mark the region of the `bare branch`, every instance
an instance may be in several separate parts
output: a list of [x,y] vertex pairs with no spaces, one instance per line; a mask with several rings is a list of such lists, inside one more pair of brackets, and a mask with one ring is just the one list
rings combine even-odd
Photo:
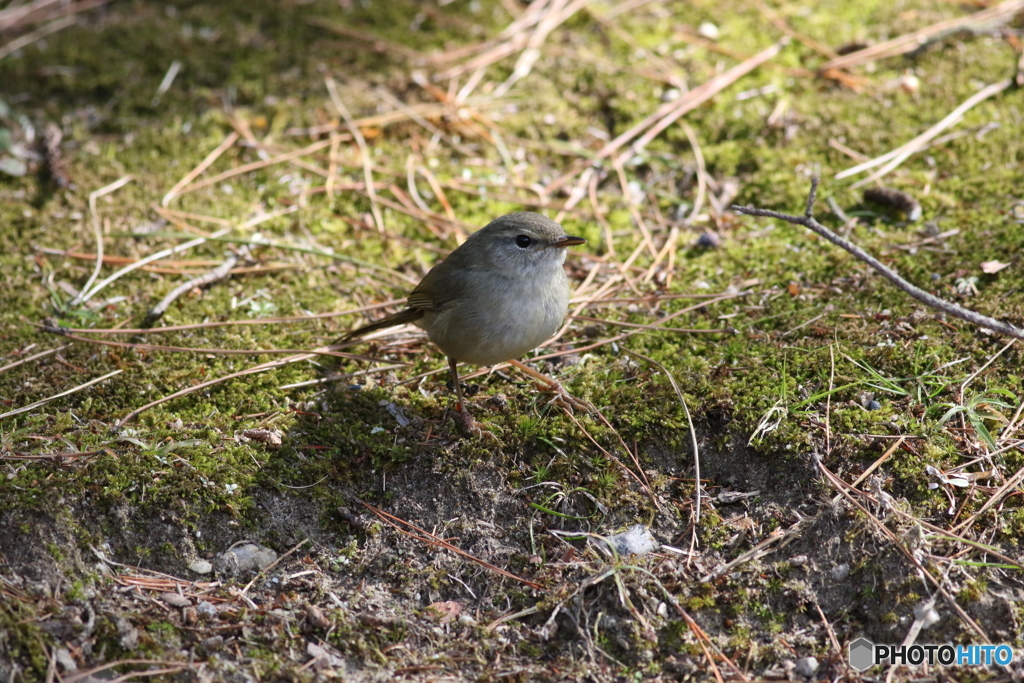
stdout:
[[774,218],[805,227],[847,251],[879,272],[901,290],[930,307],[966,321],[978,327],[987,329],[1002,335],[1024,340],[1024,330],[1014,326],[944,300],[910,283],[861,248],[838,235],[817,221],[813,216],[813,210],[820,178],[815,174],[812,181],[804,217],[748,206],[733,205],[733,210],[746,215]]
[[238,262],[238,257],[233,254],[229,254],[226,260],[219,266],[208,273],[190,279],[175,288],[154,307],[150,311],[147,316],[147,323],[151,324],[160,318],[167,310],[173,302],[183,294],[197,288],[205,287],[229,277],[232,270]]

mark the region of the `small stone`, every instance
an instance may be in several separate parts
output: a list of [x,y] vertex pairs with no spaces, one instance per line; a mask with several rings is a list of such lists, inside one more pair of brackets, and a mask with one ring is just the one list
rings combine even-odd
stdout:
[[277,554],[271,549],[251,543],[246,543],[229,550],[219,556],[216,561],[218,570],[229,575],[234,575],[253,570],[263,570],[277,559]]
[[218,635],[207,638],[201,641],[201,645],[204,650],[209,653],[220,649],[224,642],[223,636]]
[[218,611],[216,607],[206,600],[198,602],[197,609],[198,614],[206,618],[212,618],[218,616]]
[[[66,672],[77,671],[77,666],[68,649],[62,648],[57,648],[54,652],[54,657],[58,665]],[[14,678],[12,669],[12,680]]]
[[212,563],[206,560],[196,560],[189,565],[189,569],[193,572],[199,574],[207,574],[211,572],[213,568]]
[[632,555],[642,556],[659,549],[659,544],[647,527],[638,524],[630,527],[625,531],[605,538],[606,543],[610,546],[620,555]]
[[719,38],[721,33],[718,26],[711,22],[706,21],[701,23],[698,29],[698,33],[703,37],[713,41]]
[[710,249],[719,247],[721,244],[721,237],[716,233],[708,231],[701,234],[696,243],[697,248],[701,248]]
[[130,651],[135,649],[138,641],[138,631],[129,620],[123,617],[117,617],[115,623],[118,631],[120,644],[125,650]]
[[328,628],[331,624],[330,620],[325,616],[323,612],[318,606],[311,604],[306,604],[306,615],[309,622],[314,626],[321,628]]
[[312,643],[307,643],[307,654],[312,657],[312,666],[318,671],[345,666],[344,660],[329,649]]
[[800,677],[807,678],[814,676],[819,666],[818,661],[813,657],[805,657],[796,661],[794,668],[794,673]]

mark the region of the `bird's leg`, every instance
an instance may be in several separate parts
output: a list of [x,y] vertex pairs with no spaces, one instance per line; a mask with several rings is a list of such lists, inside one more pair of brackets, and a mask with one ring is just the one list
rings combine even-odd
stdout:
[[464,410],[462,395],[459,377],[457,369],[457,360],[453,357],[449,356],[448,358],[449,366],[457,401],[456,408],[459,413],[468,412]]
[[511,360],[508,362],[529,376],[537,380],[543,384],[548,392],[555,394],[554,400],[572,409],[588,411],[595,411],[594,406],[588,402],[577,398],[571,395],[558,381],[539,372],[516,360]]
[[488,431],[481,429],[463,403],[461,388],[457,368],[457,360],[452,357],[448,357],[450,372],[454,385],[457,401],[455,419],[456,423],[469,435],[479,437],[486,436],[496,440],[493,434]]

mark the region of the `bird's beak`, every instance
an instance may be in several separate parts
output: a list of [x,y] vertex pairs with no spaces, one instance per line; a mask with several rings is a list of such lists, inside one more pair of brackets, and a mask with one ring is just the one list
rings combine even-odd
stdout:
[[564,248],[584,244],[587,242],[584,238],[574,236],[564,235],[549,243],[549,247],[558,248]]

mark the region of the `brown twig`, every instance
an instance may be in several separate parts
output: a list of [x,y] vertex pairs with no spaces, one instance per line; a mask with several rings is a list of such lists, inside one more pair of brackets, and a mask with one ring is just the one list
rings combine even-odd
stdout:
[[119,429],[143,412],[151,408],[176,398],[200,391],[206,388],[235,378],[263,372],[292,363],[307,360],[316,356],[311,352],[307,352],[282,359],[268,362],[254,366],[245,370],[216,378],[178,391],[146,404],[132,411],[116,422],[114,428]]
[[[359,499],[359,502],[377,517],[403,534],[429,544],[439,546],[503,576],[513,579],[538,590],[544,588],[541,584],[525,579],[474,556],[421,528],[409,522],[381,510]],[[409,527],[418,533],[413,533],[402,528],[399,524]]]
[[[201,237],[155,253],[127,265],[93,286],[84,288],[74,302],[81,304],[85,303],[103,289],[121,277],[132,271],[142,267],[150,263],[184,251],[205,243],[210,239],[222,236],[231,231],[227,227],[207,236]],[[103,257],[102,248],[97,249],[97,262],[101,264]]]
[[417,166],[416,171],[426,179],[437,199],[441,204],[445,211],[445,213],[455,228],[457,237],[463,242],[468,236],[458,223],[453,209],[441,185],[434,174],[429,171],[425,166]]
[[660,362],[641,353],[623,348],[626,352],[661,368],[671,385],[686,415],[690,429],[694,460],[694,476],[695,486],[694,509],[694,542],[696,539],[696,526],[700,521],[701,493],[700,457],[695,428],[690,411],[683,395],[675,378],[665,365]]
[[778,12],[764,3],[763,0],[754,0],[754,4],[770,23],[783,33],[791,38],[803,44],[811,49],[828,58],[833,59],[838,57],[837,53],[828,46],[821,43],[797,31],[788,25],[783,18],[779,16]]
[[666,599],[683,619],[697,640],[703,652],[714,677],[718,683],[725,683],[712,655],[711,650],[726,664],[733,670],[735,679],[744,682],[751,680],[744,673],[715,643],[699,625],[682,607],[675,596],[671,594],[659,579],[650,571],[641,567],[634,567],[639,571],[645,573],[653,579],[661,590]]
[[149,312],[146,319],[147,324],[151,324],[160,318],[175,300],[185,293],[197,288],[206,287],[229,277],[232,270],[239,260],[236,254],[229,254],[225,261],[215,269],[205,274],[192,278],[176,287],[170,292],[155,306]]
[[880,59],[907,53],[918,49],[926,42],[938,36],[958,30],[976,26],[991,25],[1007,21],[1024,9],[1024,0],[1008,0],[995,6],[967,16],[943,21],[879,44],[831,60],[820,66],[820,72],[824,74],[829,71],[848,68]]
[[104,196],[121,188],[133,179],[132,175],[128,175],[89,194],[88,202],[91,222],[96,242],[97,260],[93,271],[78,295],[73,298],[70,303],[74,306],[83,304],[95,293],[89,291],[93,283],[98,276],[102,267],[102,261],[104,248],[103,231],[96,203],[98,198]]
[[241,591],[243,597],[260,578],[268,575],[274,568],[296,552],[303,546],[311,541],[307,538],[301,541],[286,552],[278,557],[263,569],[259,571]]
[[68,345],[62,345],[62,346],[37,353],[5,365],[0,367],[0,372],[3,372],[28,362],[54,354],[68,347]]
[[[617,457],[604,448],[589,432],[570,410],[566,407],[564,411],[566,415],[576,426],[598,449],[608,459],[631,477],[644,491],[658,510],[664,510],[663,506],[650,486],[642,477],[643,471],[638,462],[637,467],[641,474],[639,475],[628,467]],[[626,449],[632,458],[636,461],[635,457],[632,452]],[[596,415],[601,415],[599,412],[595,411]]]
[[977,519],[1004,500],[1008,496],[1024,481],[1024,468],[1022,468],[1008,480],[970,517],[958,525],[954,530],[961,534],[971,527]]
[[662,327],[649,324],[630,323],[622,321],[616,321],[600,318],[578,315],[571,315],[571,319],[608,324],[616,326],[677,333],[697,333],[728,334],[735,331],[728,328],[710,329]]
[[715,580],[728,574],[735,568],[768,555],[788,545],[803,534],[806,530],[810,523],[810,518],[805,518],[795,523],[783,532],[779,532],[766,538],[749,550],[725,564],[716,568],[701,578],[700,583],[706,583]]
[[170,201],[181,193],[183,189],[191,183],[217,160],[224,152],[235,144],[239,137],[238,132],[231,132],[221,143],[202,160],[199,164],[183,177],[165,194],[160,203],[161,207],[167,207]]
[[[938,579],[929,572],[900,538],[854,498],[853,493],[866,497],[867,495],[855,490],[851,490],[840,478],[829,470],[820,460],[816,458],[815,463],[824,478],[843,495],[846,500],[868,518],[874,527],[885,536],[892,546],[896,548],[918,571],[919,575],[927,580],[954,610],[962,621],[985,643],[992,643],[980,625],[969,616],[946,589]],[[913,522],[934,530],[938,529],[919,519],[905,514],[901,515]],[[939,531],[948,537],[950,532]]]
[[103,448],[91,451],[62,453],[55,453],[23,455],[19,454],[8,455],[0,454],[0,460],[25,461],[62,460],[74,459],[102,454],[114,455],[113,451],[108,448]]
[[[314,356],[318,355],[379,363],[381,359],[360,355],[331,350],[320,350],[280,349],[276,348],[268,349],[231,349],[184,347],[133,342],[120,342],[82,337],[65,333],[61,328],[43,325],[43,329],[48,332],[60,335],[68,339],[94,345],[149,351],[160,351],[182,353],[191,353],[215,355],[241,355],[245,356],[260,355],[306,354]],[[141,333],[149,333],[150,329],[142,328]]]
[[[907,438],[906,435],[900,435],[898,439],[850,485],[850,487],[854,489],[870,476],[874,471],[888,460],[894,452],[900,448]],[[837,504],[841,497],[838,493],[833,499],[833,504]]]
[[[200,668],[206,663],[201,661],[192,661],[182,662],[159,660],[135,659],[124,659],[97,666],[87,670],[78,671],[66,677],[60,679],[61,683],[78,683],[79,681],[104,680],[110,683],[122,683],[133,678],[142,678],[154,676],[162,676],[181,672],[190,669],[195,670]],[[165,667],[161,669],[148,668],[144,670],[123,674],[115,678],[99,677],[94,674],[125,665],[143,665],[150,667],[155,665]]]
[[67,2],[67,0],[36,0],[27,4],[15,3],[8,3],[8,7],[0,11],[0,32],[6,32],[44,21],[48,21],[75,14],[107,4],[111,0],[84,0],[80,2]]
[[[216,266],[223,261],[205,259],[177,261],[164,261],[164,266],[142,266],[141,270],[145,272],[174,275],[201,274],[200,269],[206,270],[212,266]],[[237,268],[232,269],[232,274],[247,274],[268,273],[298,268],[299,264],[278,262],[273,262],[265,265]],[[97,255],[83,252],[77,252],[45,247],[37,247],[37,251],[48,256],[58,256],[78,260],[95,261]],[[105,254],[102,260],[104,265],[124,266],[136,263],[140,258],[128,257]]]
[[329,94],[331,101],[343,119],[350,133],[357,144],[361,157],[367,194],[371,204],[371,210],[378,232],[385,232],[384,220],[379,207],[374,187],[370,157],[368,147],[359,127],[355,122],[339,94],[334,79],[328,76],[324,81]]
[[847,251],[873,268],[889,280],[899,289],[925,304],[949,315],[966,321],[976,326],[1013,338],[1024,339],[1024,330],[941,299],[910,283],[862,249],[836,234],[815,219],[813,213],[820,178],[816,174],[812,179],[811,188],[807,201],[804,216],[791,215],[755,207],[734,205],[731,209],[746,215],[774,218],[805,227]]
[[9,411],[0,415],[0,419],[6,418],[33,410],[51,401],[77,392],[85,389],[116,375],[124,371],[120,369],[111,372],[70,389],[32,403],[17,409]]
[[423,53],[395,42],[380,37],[368,32],[318,17],[311,17],[306,20],[311,24],[318,26],[349,39],[359,41],[368,45],[376,52],[383,54],[397,55],[416,63],[426,63],[431,59]]
[[386,301],[342,311],[300,316],[274,318],[244,319],[150,328],[78,328],[56,327],[33,323],[37,327],[66,336],[73,334],[121,335],[130,334],[157,334],[235,326],[262,325],[312,321],[362,313],[390,307],[404,302],[405,298]]
[[0,47],[0,60],[2,60],[11,54],[36,42],[50,35],[70,27],[77,23],[77,17],[73,16],[68,16],[53,21],[32,32],[10,41]]
[[286,152],[272,158],[249,163],[223,172],[199,182],[184,186],[178,190],[175,197],[217,184],[229,178],[240,175],[312,154],[333,144],[332,138],[315,142],[303,148]]
[[870,176],[852,185],[851,189],[876,181],[893,170],[909,157],[927,147],[930,142],[944,130],[961,121],[965,113],[985,100],[1008,89],[1015,82],[1011,77],[987,86],[970,97],[935,125],[900,147],[885,154],[838,173],[834,178],[841,179],[852,176],[880,165],[885,164]]
[[[790,40],[786,37],[763,51],[686,93],[675,100],[662,105],[655,113],[649,116],[605,145],[596,155],[598,159],[603,159],[615,153],[624,145],[633,140],[627,155],[639,153],[651,140],[680,117],[699,106],[762,64],[774,58]],[[641,131],[648,131],[638,138]]]

